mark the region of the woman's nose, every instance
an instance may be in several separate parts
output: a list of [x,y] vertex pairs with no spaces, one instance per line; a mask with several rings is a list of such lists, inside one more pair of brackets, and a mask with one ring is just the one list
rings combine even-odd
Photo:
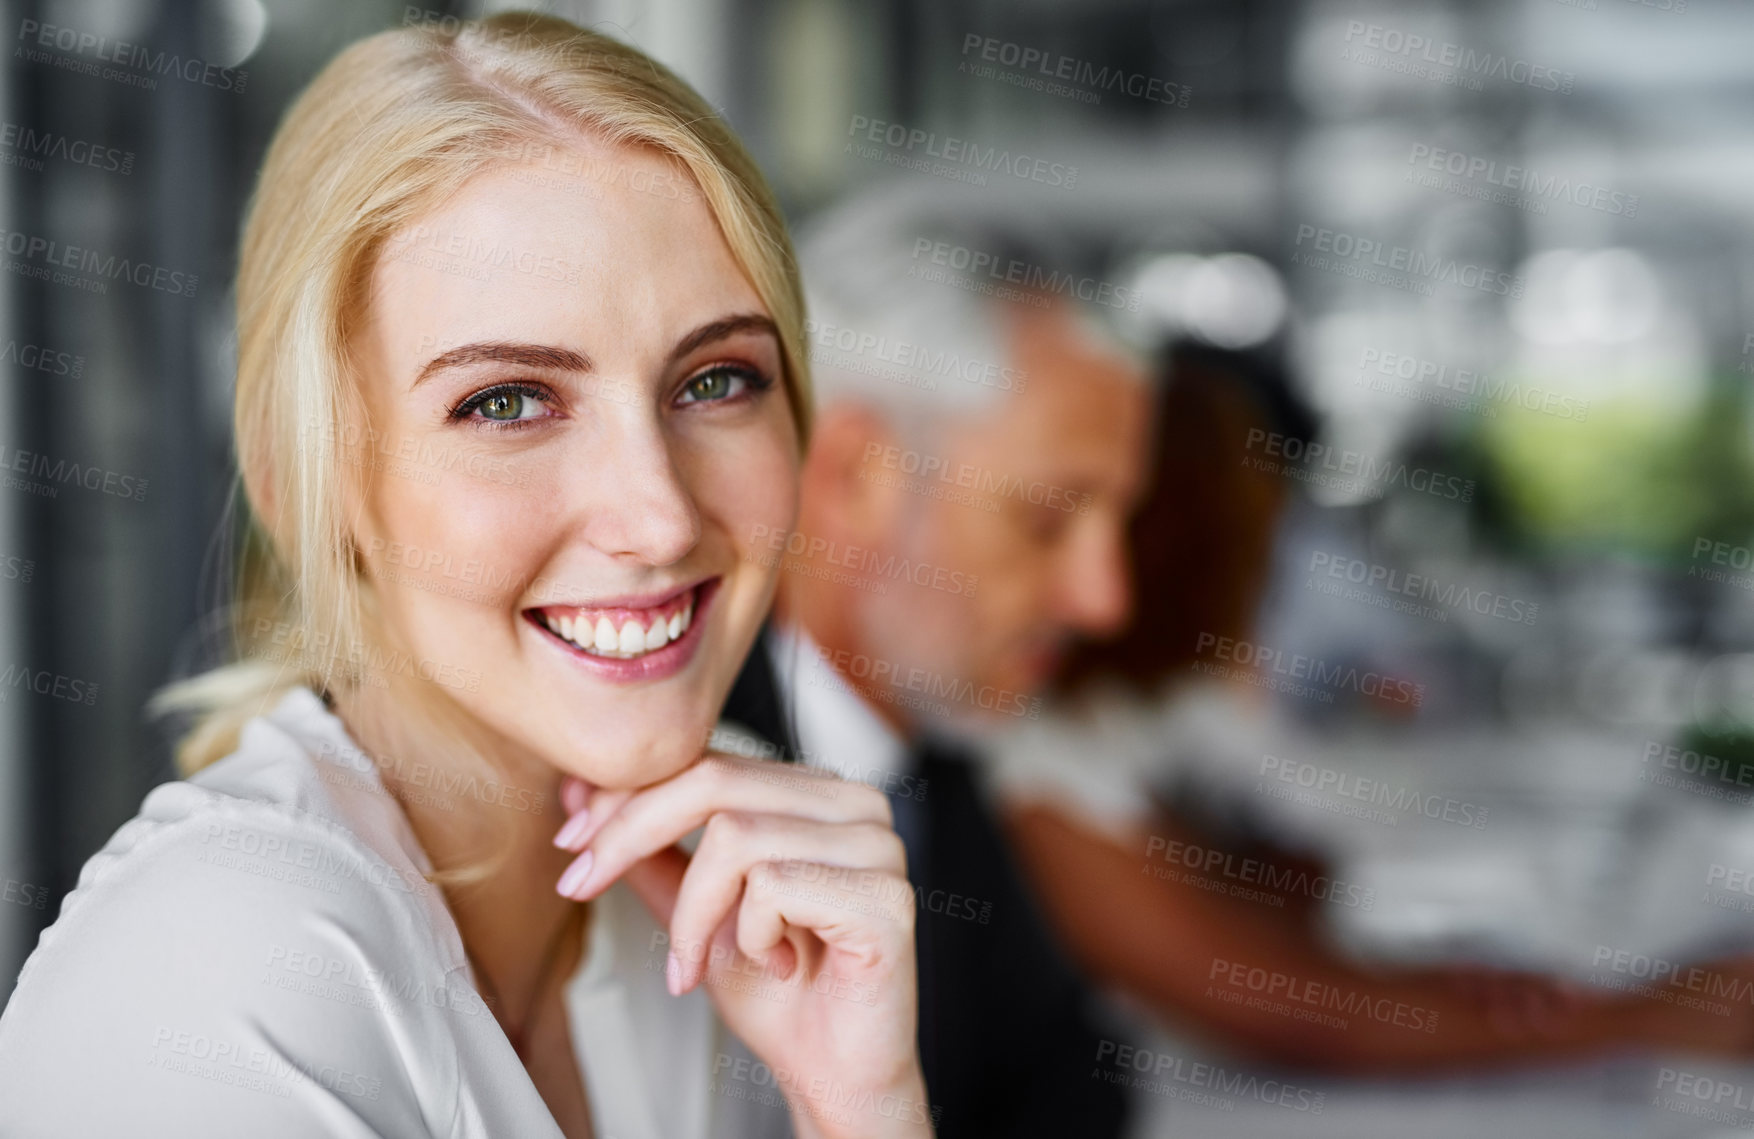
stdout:
[[653,565],[669,565],[681,560],[700,541],[701,520],[694,498],[660,423],[633,415],[609,419],[587,444],[588,454],[581,457],[579,482],[566,484],[580,487],[579,508],[585,512],[584,529],[591,544],[604,553]]

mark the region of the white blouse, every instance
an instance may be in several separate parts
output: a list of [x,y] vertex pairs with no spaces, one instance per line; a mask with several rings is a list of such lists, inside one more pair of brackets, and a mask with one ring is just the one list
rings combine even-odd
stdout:
[[[237,752],[185,781],[162,784],[89,862],[24,967],[0,1025],[0,1136],[251,1137],[501,1137],[561,1139],[551,1114],[473,982],[459,933],[438,889],[424,879],[432,866],[372,764],[313,690],[298,687],[244,727]],[[598,1139],[652,1139],[789,1136],[790,1118],[769,1074],[719,1021],[704,987],[676,999],[665,990],[663,931],[627,887],[618,884],[600,896],[582,963],[566,985],[565,1004]]]

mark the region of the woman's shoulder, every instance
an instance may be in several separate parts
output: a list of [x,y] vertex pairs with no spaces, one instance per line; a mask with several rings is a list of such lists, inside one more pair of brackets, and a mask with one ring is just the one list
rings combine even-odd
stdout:
[[426,876],[430,866],[397,807],[337,721],[308,688],[289,691],[274,708],[246,723],[236,751],[193,777],[160,785],[147,795],[140,808],[82,868],[75,890],[65,899],[57,922],[44,934],[42,949],[63,938],[71,923],[136,914],[156,928],[171,914],[229,925],[226,917],[250,910],[290,916],[320,912],[368,922],[359,929],[393,936],[403,952],[423,929],[433,933],[431,952],[453,966],[464,962],[460,941],[444,937],[443,901]]
[[193,779],[160,786],[89,862],[24,968],[0,1024],[0,1069],[30,1094],[1,1096],[17,1110],[51,1114],[107,1111],[105,1105],[78,1101],[80,1087],[96,1086],[129,1101],[261,1115],[261,1093],[292,1104],[336,1099],[364,1115],[412,1126],[404,1116],[455,1096],[455,1030],[492,1020],[469,981],[460,941],[408,835],[399,835],[382,805],[394,806],[366,771],[350,786],[317,750],[323,740],[345,741],[316,715],[323,706],[314,693],[300,689],[245,727],[237,752]]

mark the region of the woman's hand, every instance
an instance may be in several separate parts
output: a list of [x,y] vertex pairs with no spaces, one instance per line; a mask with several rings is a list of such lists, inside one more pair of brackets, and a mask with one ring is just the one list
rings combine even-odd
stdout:
[[[795,765],[710,753],[701,761],[663,782],[633,792],[593,789],[569,779],[562,798],[571,816],[555,843],[582,853],[560,880],[560,892],[581,901],[594,897],[623,876],[670,933],[667,979],[674,994],[704,982],[724,1022],[772,1069],[803,1136],[932,1136],[916,1042],[915,899],[887,798],[878,790]],[[704,831],[692,857],[675,844],[703,825]]]

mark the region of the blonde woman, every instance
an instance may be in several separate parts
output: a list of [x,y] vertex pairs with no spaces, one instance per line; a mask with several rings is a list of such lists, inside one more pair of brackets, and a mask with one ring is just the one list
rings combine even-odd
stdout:
[[352,45],[294,103],[269,151],[245,227],[238,291],[237,455],[250,510],[234,621],[240,659],[164,692],[157,707],[196,713],[179,757],[188,779],[159,787],[88,865],[26,966],[0,1026],[0,1134],[26,1136],[518,1136],[931,1135],[917,1046],[913,900],[887,802],[878,791],[808,771],[706,751],[718,711],[769,607],[778,572],[754,542],[792,525],[809,409],[799,282],[776,203],[742,147],[692,90],[637,51],[552,18],[519,13],[461,27],[396,29]]

